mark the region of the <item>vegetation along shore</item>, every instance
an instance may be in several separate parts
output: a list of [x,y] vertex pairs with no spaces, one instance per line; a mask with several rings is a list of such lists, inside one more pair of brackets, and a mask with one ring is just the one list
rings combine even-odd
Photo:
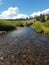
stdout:
[[0,32],[7,31],[7,32],[10,31],[17,29],[19,28],[17,27],[21,27],[30,26],[34,27],[35,31],[39,33],[42,33],[49,34],[49,15],[39,15],[41,16],[37,16],[33,18],[28,19],[24,20],[26,19],[22,20],[21,19],[19,20],[2,20],[1,18],[0,23]]

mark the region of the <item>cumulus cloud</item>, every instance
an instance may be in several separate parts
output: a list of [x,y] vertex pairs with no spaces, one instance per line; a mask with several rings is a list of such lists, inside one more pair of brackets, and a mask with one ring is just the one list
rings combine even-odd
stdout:
[[49,9],[45,9],[47,10],[42,11],[42,14],[49,14]]
[[34,12],[34,13],[30,15],[31,17],[40,16],[41,12],[39,10],[38,12]]
[[40,14],[46,14],[44,15],[49,14],[49,7],[48,9],[41,11],[35,12],[30,15],[31,17],[40,16]]
[[17,7],[9,7],[11,8],[7,8],[9,9],[4,11],[0,14],[0,18],[3,19],[12,19],[15,15],[16,17],[19,11]]
[[23,14],[19,14],[16,16],[12,18],[15,19],[24,19],[25,17],[25,20],[27,16],[28,17],[27,15]]
[[[28,17],[28,18],[31,17],[40,16],[40,14],[49,14],[49,8],[45,10],[32,13],[30,16],[26,16],[28,15],[20,13],[18,7],[9,7],[7,10],[3,11],[0,15],[0,19],[26,19]],[[0,0],[0,1],[1,1],[2,0]]]
[[0,15],[0,19],[15,19],[26,18],[28,16],[24,14],[19,14],[19,10],[18,7],[11,7],[1,13]]

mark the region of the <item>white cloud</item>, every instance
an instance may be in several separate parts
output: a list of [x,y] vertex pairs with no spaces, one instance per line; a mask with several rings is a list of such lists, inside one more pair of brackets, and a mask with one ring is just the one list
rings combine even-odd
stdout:
[[42,11],[34,12],[34,13],[30,15],[31,17],[40,16],[40,14],[49,14],[49,8],[47,9]]
[[25,18],[28,16],[24,14],[19,14],[19,11],[18,7],[11,7],[1,13],[0,15],[0,19],[14,19]]
[[[0,15],[0,19],[24,19],[25,17],[25,20],[27,16],[28,18],[30,17],[25,14],[21,14],[19,11],[18,7],[11,7],[1,13]],[[41,11],[35,12],[29,16],[33,17],[38,16],[41,14],[49,14],[49,8],[48,9]],[[0,1],[1,1],[2,0],[0,0]]]
[[37,12],[33,12],[35,13],[31,14],[31,17],[40,16],[41,12],[39,11]]
[[4,11],[0,14],[0,18],[3,19],[11,19],[18,14],[19,11],[17,7],[12,8],[14,7],[9,7],[11,8],[7,8],[9,9]]
[[42,11],[42,14],[49,14],[49,9],[45,9],[47,10]]
[[15,19],[24,19],[25,17],[25,20],[27,16],[28,17],[27,15],[23,14],[19,14],[16,16],[12,18]]

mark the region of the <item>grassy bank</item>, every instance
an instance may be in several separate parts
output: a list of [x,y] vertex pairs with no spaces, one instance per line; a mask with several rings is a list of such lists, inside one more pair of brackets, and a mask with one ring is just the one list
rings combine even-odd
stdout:
[[15,24],[12,24],[11,22],[4,20],[0,20],[0,31],[10,31],[16,28]]
[[49,21],[45,21],[47,22],[37,22],[33,23],[33,26],[36,32],[41,33],[42,33],[42,32],[47,34],[48,33],[49,35]]
[[35,31],[39,33],[42,32],[41,23],[42,22],[35,22],[37,23],[33,23],[33,28],[34,26]]
[[33,20],[21,20],[17,21],[11,21],[11,23],[16,25],[16,28],[18,26],[19,27],[30,26],[33,24]]
[[21,27],[33,25],[31,24],[33,23],[32,20],[20,20],[18,21],[14,20],[16,21],[6,20],[0,20],[0,31],[10,31],[16,29],[16,27]]
[[44,32],[42,33],[48,33],[49,35],[49,20],[45,22],[35,21],[34,23],[32,18],[31,20],[20,20],[18,21],[14,20],[16,21],[6,20],[0,20],[0,31],[10,31],[16,29],[18,27],[31,26],[32,24],[36,32],[40,33]]

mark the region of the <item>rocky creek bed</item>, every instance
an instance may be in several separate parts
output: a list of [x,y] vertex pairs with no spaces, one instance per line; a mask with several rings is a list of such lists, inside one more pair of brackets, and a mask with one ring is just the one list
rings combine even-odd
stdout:
[[30,27],[25,27],[25,28],[13,31],[14,32],[9,32],[3,35],[0,35],[0,65],[49,65],[49,36],[47,36],[43,34],[39,34],[35,33],[34,29]]

